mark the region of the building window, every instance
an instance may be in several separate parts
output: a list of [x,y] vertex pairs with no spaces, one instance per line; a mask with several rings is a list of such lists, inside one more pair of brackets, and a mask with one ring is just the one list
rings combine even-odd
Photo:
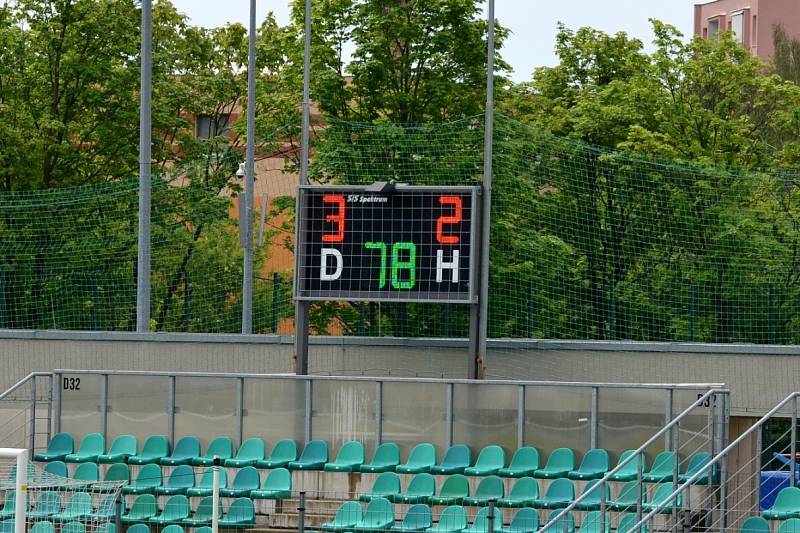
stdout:
[[740,44],[743,44],[744,40],[744,13],[740,12],[732,15],[731,18],[731,31],[733,32],[735,41]]
[[220,114],[215,117],[208,115],[198,115],[196,125],[197,132],[197,137],[203,139],[208,139],[219,136],[226,136],[230,130],[229,126],[230,116],[229,114]]
[[720,29],[719,26],[719,20],[720,19],[716,18],[708,21],[708,27],[707,38],[712,39],[716,39]]

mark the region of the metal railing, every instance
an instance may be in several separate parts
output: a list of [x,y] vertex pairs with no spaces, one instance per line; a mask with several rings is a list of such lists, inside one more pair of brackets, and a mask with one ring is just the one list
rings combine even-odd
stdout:
[[[12,445],[27,448],[31,456],[37,447],[37,436],[42,436],[45,444],[50,441],[53,412],[52,398],[54,385],[52,373],[44,372],[33,372],[0,394],[0,413],[4,414],[0,429],[0,444],[4,446]],[[20,439],[9,443],[8,439]]]

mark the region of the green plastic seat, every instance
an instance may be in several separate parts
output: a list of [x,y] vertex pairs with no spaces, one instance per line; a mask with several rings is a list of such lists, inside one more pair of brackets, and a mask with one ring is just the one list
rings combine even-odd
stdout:
[[[213,492],[213,466],[204,471],[199,483],[195,487],[187,489],[186,494],[189,497],[198,497],[211,496]],[[220,489],[227,487],[227,471],[223,468],[219,468],[219,483]]]
[[151,533],[150,527],[146,524],[141,523],[137,523],[127,528],[126,533]]
[[159,465],[155,464],[148,464],[141,468],[134,483],[124,486],[122,489],[123,494],[131,494],[135,495],[140,494],[154,493],[156,488],[162,486],[163,481],[162,476],[162,471]]
[[491,499],[496,501],[505,496],[505,486],[503,480],[499,477],[495,475],[491,475],[482,479],[476,489],[474,495],[464,498],[462,504],[466,506],[483,506],[487,505]]
[[433,526],[432,517],[432,513],[430,507],[425,504],[415,504],[408,509],[402,522],[392,527],[391,531],[407,533],[416,532],[422,532]]
[[537,479],[530,477],[524,477],[517,480],[511,488],[512,489],[507,497],[499,498],[495,504],[499,507],[527,507],[532,506],[535,500],[539,498],[539,485]]
[[360,472],[374,473],[393,472],[400,463],[400,451],[399,446],[395,443],[382,443],[375,451],[370,463],[361,465],[359,468]]
[[501,477],[518,478],[532,476],[539,467],[539,453],[537,449],[533,447],[523,447],[516,450],[508,467],[500,469],[498,473]]
[[566,477],[570,471],[574,470],[575,466],[575,455],[573,450],[569,448],[558,448],[551,453],[544,468],[538,469],[534,472],[534,477],[544,479],[554,479]]
[[192,464],[196,466],[213,466],[214,456],[219,457],[221,461],[231,458],[233,455],[233,443],[229,436],[219,436],[212,440],[204,454],[192,459]]
[[179,494],[170,497],[165,504],[161,513],[149,519],[150,524],[158,526],[163,526],[173,524],[179,524],[184,520],[188,518],[190,514],[189,499],[184,495]]
[[138,447],[138,443],[136,437],[132,435],[121,435],[116,437],[112,443],[108,453],[99,455],[97,462],[103,464],[112,464],[126,461],[129,456],[136,455]]
[[595,448],[590,450],[584,455],[579,468],[568,473],[568,478],[576,480],[589,480],[602,478],[610,469],[610,461],[608,452],[604,449]]
[[771,529],[769,524],[765,518],[761,516],[752,516],[745,520],[740,528],[740,533],[770,533]]
[[485,476],[498,474],[500,470],[505,466],[505,452],[502,447],[495,445],[491,445],[482,449],[478,456],[475,465],[464,469],[464,474],[470,476]]
[[170,449],[169,442],[166,436],[162,435],[154,435],[147,438],[139,454],[128,457],[127,464],[141,465],[154,464],[158,464],[161,459],[168,456]]
[[458,444],[450,447],[445,454],[441,463],[434,465],[429,469],[432,474],[446,475],[460,474],[471,465],[471,450],[466,445]]
[[156,516],[158,510],[154,494],[142,494],[137,496],[128,512],[121,516],[121,522],[124,524],[133,524],[139,522],[148,522],[152,517]]
[[429,533],[461,533],[468,525],[467,515],[464,508],[459,505],[452,505],[445,508],[436,524],[427,530]]
[[37,501],[33,509],[26,514],[26,519],[33,520],[44,520],[61,511],[61,496],[58,492],[52,491],[45,491],[40,493]]
[[65,455],[64,461],[68,463],[75,463],[96,462],[99,456],[105,452],[105,441],[103,435],[99,433],[90,433],[84,437],[77,452]]
[[769,520],[782,520],[792,518],[800,517],[800,488],[796,487],[785,487],[778,492],[773,506],[762,513],[763,517]]
[[12,518],[15,516],[15,497],[16,491],[11,490],[6,492],[3,509],[0,512],[0,520],[4,520]]
[[86,518],[88,521],[97,522],[106,522],[114,519],[118,505],[117,496],[112,494],[102,499],[96,511],[89,513]]
[[331,532],[340,532],[350,530],[361,520],[362,514],[362,506],[357,502],[349,501],[343,503],[337,510],[336,514],[331,522],[323,523],[321,527],[322,531]]
[[[639,522],[635,513],[626,513],[620,518],[616,529],[616,533],[647,533],[647,529],[646,525],[643,525],[639,528],[635,530],[633,528]],[[752,532],[755,533],[769,533],[769,528],[765,531]]]
[[12,518],[11,520],[6,520],[0,521],[0,533],[15,533],[15,522]]
[[359,494],[358,499],[361,501],[368,502],[376,498],[387,498],[391,501],[396,501],[395,499],[400,493],[400,479],[398,475],[393,472],[384,472],[376,478],[369,493]]
[[73,495],[63,510],[51,516],[51,520],[58,522],[69,522],[82,520],[92,513],[93,509],[92,498],[90,494],[83,492],[78,492]]
[[363,464],[365,460],[365,451],[362,443],[355,441],[351,441],[344,444],[340,449],[335,460],[324,465],[324,471],[333,472],[357,472]]
[[263,483],[260,489],[253,490],[249,496],[253,499],[286,499],[291,497],[292,485],[291,473],[285,468],[277,468],[270,471]]
[[420,473],[413,477],[405,491],[389,499],[395,503],[414,504],[427,502],[429,498],[435,494],[435,480],[429,473]]
[[679,465],[679,456],[673,451],[664,451],[657,455],[653,462],[651,470],[643,475],[643,481],[653,483],[672,481],[675,468]]
[[387,498],[376,498],[369,502],[366,509],[361,518],[355,525],[353,530],[357,532],[366,532],[387,531],[394,525],[395,521],[394,513],[392,504]]
[[[475,517],[472,524],[468,528],[464,529],[464,533],[489,533],[489,522],[488,517],[489,507],[481,507]],[[495,509],[492,531],[499,532],[502,530],[503,523],[502,522],[502,513]]]
[[[637,480],[638,476],[638,470],[639,458],[635,456],[631,461],[627,463],[618,471],[610,476],[610,481],[620,482],[624,482]],[[635,453],[635,450],[626,450],[621,454],[617,465],[621,464],[626,459]],[[644,474],[647,470],[647,457],[642,455],[643,459],[642,470]]]
[[184,529],[181,525],[175,524],[170,524],[161,530],[161,533],[185,533]]
[[592,511],[587,513],[578,529],[579,533],[610,533],[611,529],[611,517],[607,512],[605,515],[605,522],[603,525],[603,514],[599,511]]
[[99,468],[96,463],[81,463],[76,469],[72,478],[73,480],[88,483],[86,484],[99,482],[100,477]]
[[[574,533],[575,530],[574,523],[575,525],[573,512],[569,512],[560,518],[551,526],[540,530],[540,533]],[[556,517],[559,513],[563,512],[559,508],[550,512],[545,523],[546,524]]]
[[212,528],[209,526],[205,526],[201,527],[194,530],[194,533],[212,533]]
[[243,442],[234,458],[226,459],[223,464],[227,467],[236,468],[242,468],[248,466],[254,466],[259,461],[263,461],[265,457],[266,447],[264,440],[260,438],[255,437],[246,440]]
[[328,460],[328,447],[326,442],[321,440],[312,440],[306,444],[301,455],[298,460],[289,462],[287,466],[289,470],[323,470]]
[[512,519],[508,528],[502,528],[501,533],[535,533],[539,528],[539,516],[538,511],[530,507],[519,509]]
[[[212,524],[213,514],[213,496],[207,496],[202,498],[198,504],[196,509],[193,514],[182,521],[183,525],[190,527],[198,527]],[[221,503],[220,503],[217,510],[219,518],[223,516]]]
[[544,509],[556,509],[565,507],[574,500],[575,491],[574,486],[572,481],[566,478],[560,478],[553,481],[549,486],[544,496],[534,501],[534,507]]
[[153,492],[157,495],[171,495],[186,494],[187,490],[195,486],[195,474],[193,468],[188,465],[181,465],[172,470],[166,483],[162,486],[156,487]]
[[800,533],[800,518],[789,518],[781,523],[777,529],[777,533]]
[[174,447],[171,454],[165,457],[160,458],[158,462],[162,465],[170,466],[191,465],[193,460],[199,456],[201,448],[199,439],[195,436],[185,436],[180,438]]
[[218,523],[220,529],[227,528],[233,529],[246,528],[252,528],[255,524],[255,511],[253,502],[248,498],[242,497],[234,500],[223,517],[219,519]]
[[638,504],[638,499],[637,488],[641,495],[643,504],[647,501],[647,492],[644,484],[640,484],[636,481],[629,481],[622,486],[618,494],[616,499],[609,504],[609,509],[616,512],[629,512],[636,511]]
[[116,524],[111,522],[105,522],[100,524],[94,529],[94,533],[116,533]]
[[464,498],[469,496],[469,483],[467,478],[460,474],[455,474],[446,478],[440,491],[439,495],[435,495],[428,498],[428,503],[432,505],[448,505],[461,504]]
[[[678,476],[679,482],[683,483],[687,481],[696,474],[702,472],[702,474],[695,480],[693,484],[698,485],[707,485],[709,480],[708,471],[708,465],[711,459],[709,452],[699,452],[692,455],[689,459],[686,469],[686,471]],[[713,473],[716,473],[716,465],[712,465],[711,469]]]
[[435,447],[429,443],[420,443],[413,448],[406,463],[398,465],[395,470],[398,473],[415,474],[429,472],[431,467],[435,465],[437,460]]
[[126,484],[130,483],[130,469],[128,465],[124,463],[117,463],[110,466],[107,470],[103,478],[103,481],[110,482],[121,482]]
[[[671,514],[673,509],[673,500],[668,499],[670,495],[674,490],[673,482],[666,482],[658,485],[654,493],[651,502],[643,503],[642,507],[644,511],[649,512],[655,509],[664,506],[657,514]],[[682,494],[678,494],[674,504],[680,512],[682,505]],[[800,513],[800,508],[798,508],[798,512]]]
[[49,521],[41,521],[36,523],[29,529],[29,533],[54,533],[55,529],[53,523]]
[[278,468],[286,468],[290,462],[296,461],[298,457],[298,449],[296,441],[288,439],[278,441],[272,449],[268,458],[264,460],[260,460],[256,462],[257,468],[271,469]]
[[44,467],[42,476],[39,477],[46,483],[47,483],[46,479],[41,478],[48,478],[52,481],[52,476],[56,476],[62,478],[69,478],[68,468],[66,464],[62,461],[51,461]]
[[[587,511],[601,510],[601,496],[604,492],[600,490],[599,484],[599,480],[595,479],[588,482],[584,487],[582,494],[587,495],[584,499],[577,503],[575,508],[578,510]],[[609,483],[605,483],[605,501],[608,506],[611,499],[611,492]]]
[[220,488],[220,496],[227,497],[237,497],[235,498],[249,497],[251,491],[256,490],[260,487],[260,475],[258,471],[255,467],[249,466],[241,469],[237,472],[230,486],[225,488]]
[[61,533],[85,533],[86,531],[85,526],[80,522],[74,521],[66,523],[61,526]]
[[33,460],[42,462],[59,461],[64,461],[66,456],[74,452],[74,440],[71,434],[66,432],[62,432],[54,435],[48,444],[47,451],[40,453],[36,453]]

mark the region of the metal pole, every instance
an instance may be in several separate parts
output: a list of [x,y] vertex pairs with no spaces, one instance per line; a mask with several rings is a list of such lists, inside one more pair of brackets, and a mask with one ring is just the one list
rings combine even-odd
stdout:
[[171,443],[175,443],[175,415],[178,408],[176,405],[176,376],[169,376],[168,392],[167,421],[168,428],[167,429],[167,433]]
[[101,433],[103,436],[104,442],[109,442],[108,433],[108,386],[109,378],[108,374],[103,374],[101,377],[101,387],[100,391],[101,397],[100,409],[101,427]]
[[790,445],[790,487],[794,487],[796,484],[796,460],[797,428],[797,402],[796,397],[792,399],[791,406],[791,419],[790,436],[791,440]]
[[61,432],[62,399],[63,374],[55,374],[53,378],[55,381],[53,389],[54,395],[53,401],[54,405],[53,409],[54,413],[53,422],[53,432],[57,433]]
[[[665,407],[665,419],[664,423],[665,425],[669,424],[672,420],[673,407],[674,393],[673,389],[667,389],[667,399]],[[670,430],[665,436],[665,450],[669,451],[672,450],[672,435],[675,428],[670,428]]]
[[219,457],[215,456],[212,476],[212,526],[211,524],[212,533],[218,533],[219,529],[218,521],[219,519],[219,490],[220,486],[219,473]]
[[[679,453],[680,449],[680,421],[673,427],[672,435],[673,437],[672,449],[675,455],[673,466],[673,473],[672,478],[673,488],[678,487],[678,479],[680,463],[680,457]],[[677,528],[678,513],[677,498],[672,501],[672,512],[671,521],[673,531]]]
[[255,109],[256,63],[256,0],[250,0],[249,46],[248,59],[247,131],[245,185],[245,199],[243,212],[239,212],[240,222],[244,224],[245,228],[244,234],[245,238],[243,274],[242,319],[242,334],[252,334],[253,262],[253,211],[254,187],[255,127]]
[[518,390],[517,424],[517,448],[524,447],[525,437],[525,385],[519,385]]
[[598,447],[598,409],[599,397],[598,399],[599,392],[598,387],[592,387],[591,392],[591,417],[590,426],[591,424],[590,433],[590,450]]
[[[761,462],[762,458],[762,451],[763,445],[762,438],[763,428],[759,428],[756,434],[756,448],[755,463],[756,481],[757,485],[756,490],[756,506],[761,500],[761,474],[762,466]],[[708,485],[711,486],[713,482],[713,468],[709,466],[708,479]]]
[[24,450],[19,452],[16,458],[15,489],[15,514],[14,531],[17,533],[22,533],[26,531],[26,515],[28,499],[28,481],[27,477],[28,473],[27,467],[28,461],[28,452]]
[[642,517],[643,491],[643,465],[645,457],[643,452],[639,454],[637,468],[637,496],[636,517],[637,523],[641,522]]
[[375,421],[376,425],[375,436],[375,443],[376,449],[381,445],[382,439],[382,422],[383,400],[383,383],[377,380],[376,385]]
[[495,519],[495,499],[489,500],[487,523],[488,521],[487,528],[487,533],[494,533],[495,529],[494,525]]
[[608,487],[607,482],[603,481],[598,484],[601,492],[600,495],[600,512],[601,516],[600,533],[605,533],[609,530],[605,529],[611,524],[607,524],[607,519],[606,512],[607,508],[606,499]]
[[31,393],[30,416],[30,427],[29,450],[30,456],[33,457],[35,449],[35,437],[36,415],[36,396],[37,392],[36,387],[36,376],[33,376],[31,383]]
[[446,390],[446,442],[448,447],[453,446],[453,403],[454,387],[453,383],[448,383]]
[[151,286],[150,269],[151,265],[150,248],[151,178],[152,80],[152,0],[142,0],[141,33],[140,113],[139,166],[139,217],[137,275],[137,332],[148,332],[150,328],[150,306]]
[[305,504],[306,492],[302,490],[299,495],[298,514],[298,533],[305,533],[305,512],[306,508]]
[[245,414],[244,405],[244,378],[237,378],[236,395],[237,393],[236,407],[237,427],[236,427],[238,442],[238,446],[241,446],[244,439],[244,418]]

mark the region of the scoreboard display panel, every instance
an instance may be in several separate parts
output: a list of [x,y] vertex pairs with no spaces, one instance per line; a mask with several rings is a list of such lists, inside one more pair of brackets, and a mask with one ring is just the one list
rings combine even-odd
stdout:
[[430,187],[397,185],[386,189],[364,186],[299,186],[297,203],[297,238],[295,280],[295,298],[302,300],[387,301],[473,303],[476,299],[474,277],[476,270],[476,230],[478,225],[479,187]]

